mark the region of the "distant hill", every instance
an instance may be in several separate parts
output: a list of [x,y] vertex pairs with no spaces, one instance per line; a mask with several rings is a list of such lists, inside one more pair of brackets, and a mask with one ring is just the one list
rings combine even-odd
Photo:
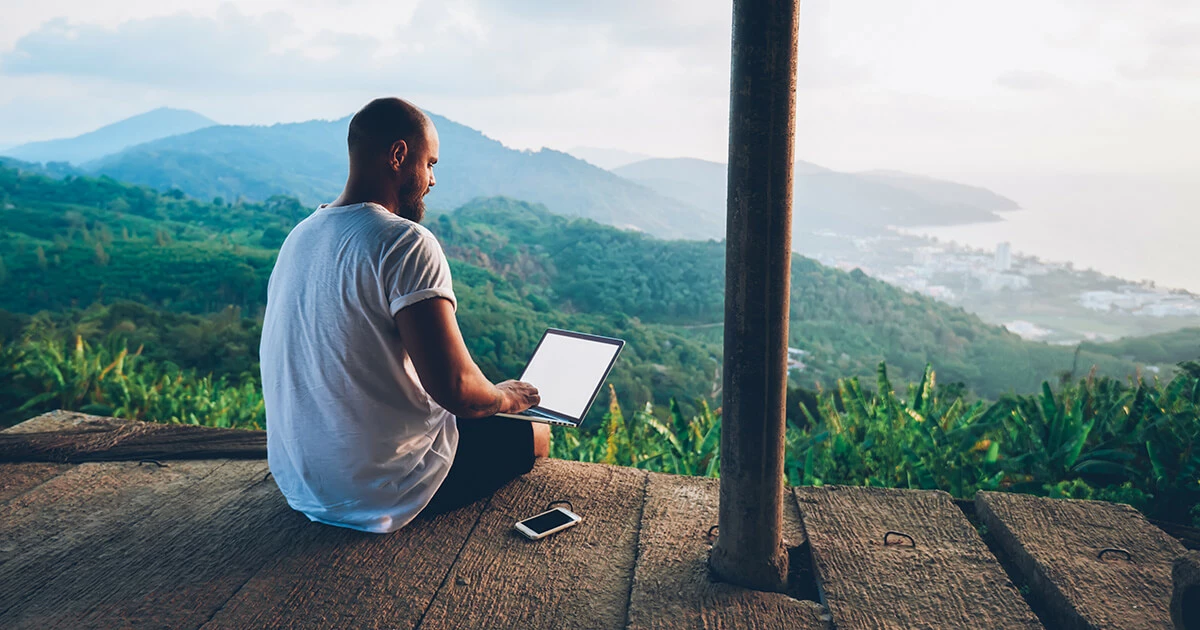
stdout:
[[952,206],[966,206],[995,211],[1019,210],[1019,205],[1014,201],[983,188],[895,171],[877,170],[857,173],[858,177],[910,191],[932,201]]
[[[797,219],[796,228],[811,231],[826,229],[854,233],[872,233],[889,225],[904,226],[957,224],[997,220],[996,211],[1016,209],[1016,203],[987,190],[935,179],[889,172],[863,174],[841,173],[807,162],[797,161],[794,171],[794,212]],[[688,158],[665,159],[655,158],[616,168],[615,173],[699,208],[709,215],[723,217],[726,211],[726,164]]]
[[[345,138],[349,117],[337,120],[263,126],[216,126],[135,146],[86,165],[92,172],[166,191],[174,188],[199,199],[262,200],[280,194],[297,196],[309,206],[332,199],[340,192],[346,176]],[[587,217],[606,224],[645,231],[662,237],[707,238],[721,235],[725,216],[702,213],[693,207],[562,152],[552,150],[522,151],[511,149],[471,128],[432,114],[440,136],[441,148],[436,187],[426,201],[432,208],[451,209],[480,196],[505,195],[544,204],[558,214]]]
[[644,185],[664,195],[675,198],[701,209],[710,214],[724,217],[725,213],[727,168],[725,164],[692,158],[652,158],[613,169],[616,174]]
[[1155,365],[1170,365],[1188,361],[1200,360],[1200,328],[1185,328],[1180,330],[1141,337],[1130,337],[1104,343],[1084,342],[1081,347],[1086,351],[1109,355],[1141,363]]
[[215,125],[216,122],[193,111],[163,107],[116,122],[75,137],[23,144],[3,151],[4,155],[29,162],[65,162],[78,165],[138,144]]
[[[725,225],[725,164],[689,158],[650,158],[608,170],[551,148],[534,151],[512,149],[470,127],[432,114],[442,139],[438,184],[427,200],[432,209],[450,210],[479,197],[504,196],[545,204],[553,213],[590,218],[604,224],[646,232],[662,238],[722,239]],[[349,117],[336,120],[255,126],[209,125],[189,132],[153,139],[84,163],[84,171],[167,191],[175,189],[200,200],[261,201],[276,195],[296,196],[309,207],[334,198],[340,191],[346,175],[345,135]],[[849,234],[874,234],[889,225],[907,226],[967,223],[999,219],[995,212],[1015,208],[1017,204],[989,191],[960,184],[894,172],[840,173],[811,163],[797,162],[795,172],[796,229],[812,232],[826,229]],[[188,112],[157,110],[80,137],[110,136],[136,122]],[[580,152],[604,163],[639,157],[626,151],[585,149]],[[193,124],[212,123],[200,116]]]
[[219,197],[225,200],[263,200],[275,195],[287,195],[299,198],[310,205],[333,199],[344,184],[347,169],[345,143],[347,119],[337,121],[314,121],[266,126],[242,126],[220,125],[139,145],[86,164],[88,170],[122,181],[149,186],[162,191],[177,189],[195,198],[207,201]]
[[651,158],[651,156],[646,154],[626,151],[618,149],[590,147],[574,147],[567,150],[568,154],[605,169],[611,170],[621,166]]
[[44,163],[28,162],[14,158],[0,155],[0,167],[12,169],[22,173],[40,175],[60,179],[70,176],[84,176],[88,174],[81,169],[66,162],[53,161]]

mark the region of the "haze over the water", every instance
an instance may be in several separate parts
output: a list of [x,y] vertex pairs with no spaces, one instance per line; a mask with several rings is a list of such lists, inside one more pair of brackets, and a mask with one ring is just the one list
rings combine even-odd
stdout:
[[[6,5],[0,27],[0,146],[77,134],[162,105],[191,109],[224,123],[266,123],[342,117],[379,94],[398,94],[515,147],[606,147],[653,155],[724,160],[727,126],[730,11],[727,0],[619,0],[603,3],[572,3],[555,0],[307,0],[262,0],[235,4],[219,0],[133,0],[121,3],[59,0]],[[1196,195],[1164,188],[1124,204],[1146,224],[1163,226],[1147,234],[1129,228],[1122,211],[1089,205],[1092,191],[1062,189],[1088,178],[1062,178],[1051,201],[1031,182],[1063,173],[1199,180],[1200,112],[1200,4],[1189,0],[1016,0],[1000,3],[929,0],[804,0],[802,7],[796,156],[846,172],[882,168],[939,176],[964,173],[1048,217],[1059,208],[1073,217],[1108,216],[1092,249],[1063,245],[1062,251],[1084,266],[1109,256],[1110,233],[1139,234],[1167,265],[1144,270],[1165,283],[1196,286],[1180,275],[1186,255],[1171,239],[1193,227],[1185,221]]]
[[979,183],[1001,190],[1020,190],[1023,194],[1016,199],[1024,209],[1006,214],[1001,222],[911,230],[919,233],[991,250],[1000,242],[1010,242],[1014,251],[1051,261],[1070,261],[1079,269],[1089,268],[1129,280],[1152,280],[1165,288],[1182,288],[1200,294],[1200,267],[1196,266],[1194,254],[1200,230],[1200,182],[1179,178],[1143,176],[1083,176],[1047,175],[980,178]]

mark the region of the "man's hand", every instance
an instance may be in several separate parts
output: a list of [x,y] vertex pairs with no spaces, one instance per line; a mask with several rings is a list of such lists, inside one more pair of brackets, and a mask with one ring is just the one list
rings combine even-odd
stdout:
[[499,412],[506,413],[517,413],[528,409],[540,403],[540,396],[536,387],[528,383],[515,380],[507,380],[495,386],[503,394],[503,401]]

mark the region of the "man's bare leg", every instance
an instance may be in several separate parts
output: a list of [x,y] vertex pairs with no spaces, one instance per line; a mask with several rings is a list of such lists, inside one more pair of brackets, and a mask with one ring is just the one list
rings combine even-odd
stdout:
[[534,453],[536,457],[550,457],[551,428],[549,424],[539,423],[533,423],[533,429]]

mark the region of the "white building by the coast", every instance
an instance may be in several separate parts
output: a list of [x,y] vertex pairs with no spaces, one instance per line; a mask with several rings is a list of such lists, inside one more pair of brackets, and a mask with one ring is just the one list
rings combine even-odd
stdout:
[[1079,294],[1079,303],[1085,308],[1096,311],[1122,311],[1135,315],[1153,317],[1189,316],[1200,316],[1200,298],[1187,292],[1172,291],[1141,285],[1127,285],[1116,291],[1108,290],[1087,291]]
[[1011,246],[1009,242],[1002,242],[997,245],[994,257],[994,262],[993,267],[995,271],[1002,272],[1006,272],[1011,270],[1013,265]]

